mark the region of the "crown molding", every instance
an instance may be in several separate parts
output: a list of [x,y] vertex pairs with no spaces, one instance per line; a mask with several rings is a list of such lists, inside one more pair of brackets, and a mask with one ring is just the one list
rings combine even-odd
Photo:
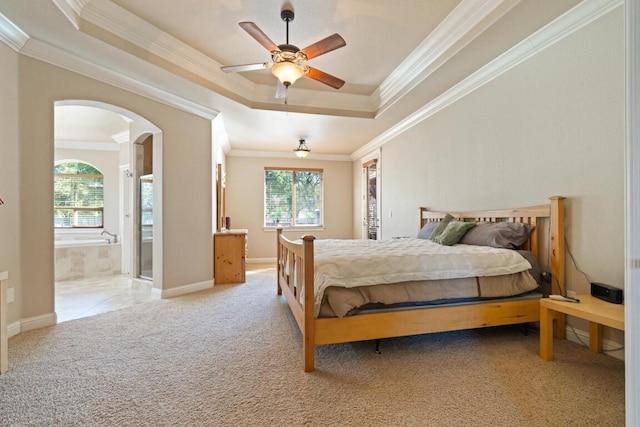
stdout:
[[[217,86],[229,88],[239,97],[238,101],[254,109],[283,109],[283,101],[274,99],[274,87],[266,85],[257,85],[240,75],[222,73],[219,63],[108,0],[98,2],[86,0],[52,0],[75,29],[91,34],[91,25],[99,28]],[[445,20],[389,77],[372,96],[340,92],[338,93],[295,88],[287,100],[290,110],[314,104],[317,113],[361,117],[374,117],[380,108],[388,108],[434,71],[433,65],[464,35],[470,32],[479,21],[506,2],[520,0],[484,0],[480,8],[475,0],[463,0]],[[14,34],[10,46],[17,50],[22,49],[29,37],[8,21],[6,33]],[[0,37],[3,28],[0,21]],[[94,73],[92,77],[100,79]],[[50,57],[47,62],[53,63]]]
[[[337,93],[296,88],[288,100],[289,108],[314,105],[320,114],[331,114],[364,117],[372,117],[385,111],[431,74],[449,57],[484,30],[479,24],[491,14],[501,9],[503,14],[521,0],[463,0],[453,11],[380,86],[372,95],[360,95],[341,92]],[[109,43],[109,36],[95,31],[95,27],[160,59],[160,63],[167,63],[205,80],[212,85],[230,90],[237,101],[253,109],[282,110],[282,102],[274,98],[274,87],[266,85],[258,85],[238,74],[227,74],[220,70],[221,64],[116,4],[111,1],[63,0],[53,1],[67,17],[75,28]]]
[[218,111],[135,79],[129,77],[116,70],[112,70],[83,59],[72,53],[36,39],[30,39],[28,43],[24,46],[20,53],[33,58],[94,79],[161,103],[207,119],[212,120],[218,115]]
[[17,52],[20,52],[29,39],[29,36],[0,12],[0,40]]
[[58,8],[74,27],[77,31],[80,27],[80,16],[84,7],[91,0],[52,0],[53,2]]
[[[109,43],[108,37],[92,30],[91,26],[94,26],[161,59],[159,66],[164,62],[187,72],[185,78],[194,75],[217,87],[224,88],[236,95],[235,100],[251,108],[260,109],[281,109],[283,101],[274,98],[275,86],[255,84],[241,75],[224,73],[220,70],[221,64],[123,8],[110,1],[89,2],[82,10],[80,20],[92,25],[79,25],[79,30]],[[372,116],[373,110],[369,96],[344,93],[336,93],[297,89],[295,96],[289,96],[289,107],[315,105],[320,110],[329,111],[333,110],[365,112]]]
[[578,30],[615,9],[623,5],[624,0],[583,0],[583,1],[497,58],[487,64],[415,112],[399,122],[351,154],[351,159],[355,160],[380,147],[387,142],[481,87],[521,63]]
[[413,89],[441,66],[449,58],[474,39],[486,29],[486,25],[480,25],[489,15],[494,14],[492,21],[494,21],[520,2],[520,0],[462,0],[454,9],[436,28],[381,84],[372,96],[377,102],[377,115],[380,115]]
[[[85,21],[166,61],[182,68],[219,86],[226,87],[229,83],[230,77],[240,97],[251,98],[254,84],[239,76],[225,74],[220,70],[221,64],[151,24],[110,1],[89,2],[83,9],[80,17],[81,21]],[[79,30],[89,32],[81,25]]]

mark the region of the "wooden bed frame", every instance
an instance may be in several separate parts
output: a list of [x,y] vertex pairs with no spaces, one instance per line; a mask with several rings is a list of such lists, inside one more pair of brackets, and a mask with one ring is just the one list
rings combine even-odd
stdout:
[[[470,304],[437,306],[361,314],[339,318],[314,318],[314,236],[303,236],[300,242],[293,242],[283,236],[281,228],[277,231],[277,295],[284,294],[303,337],[303,360],[305,373],[315,370],[315,345],[322,345],[448,331],[540,321],[539,299],[497,300]],[[549,265],[543,267],[551,272],[555,288],[552,293],[560,293],[564,288],[565,268],[564,213],[563,197],[555,196],[550,198],[550,204],[514,209],[467,212],[448,212],[458,219],[496,222],[505,221],[526,223],[535,226],[525,247],[538,256],[547,248]],[[420,208],[420,227],[426,222],[440,220],[447,212],[431,212],[425,208]]]

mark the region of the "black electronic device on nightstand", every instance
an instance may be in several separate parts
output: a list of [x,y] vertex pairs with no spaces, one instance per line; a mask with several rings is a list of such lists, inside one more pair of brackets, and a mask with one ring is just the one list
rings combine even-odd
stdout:
[[619,304],[623,304],[623,290],[606,284],[595,282],[591,282],[591,295],[595,297],[611,303]]

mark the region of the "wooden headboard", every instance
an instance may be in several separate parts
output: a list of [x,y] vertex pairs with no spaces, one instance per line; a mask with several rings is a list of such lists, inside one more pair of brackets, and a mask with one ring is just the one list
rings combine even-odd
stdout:
[[443,212],[431,211],[425,207],[420,207],[420,229],[428,222],[439,221],[448,213],[460,220],[469,220],[491,222],[515,222],[528,224],[534,227],[529,239],[522,249],[531,250],[543,265],[541,257],[544,252],[548,250],[548,268],[552,275],[552,292],[562,294],[565,289],[565,247],[564,224],[564,197],[558,196],[552,196],[549,204],[519,208],[479,211],[451,212]]

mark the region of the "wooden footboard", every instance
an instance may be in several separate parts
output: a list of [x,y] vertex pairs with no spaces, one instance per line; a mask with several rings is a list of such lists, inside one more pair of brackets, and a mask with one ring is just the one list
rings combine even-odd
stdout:
[[[314,318],[314,236],[304,236],[297,242],[285,238],[280,228],[277,233],[277,277],[278,295],[284,294],[302,334],[304,371],[309,372],[315,369],[315,345],[339,343],[439,332],[532,322],[539,321],[539,299],[499,301],[449,306],[429,307],[358,315],[340,318]],[[548,238],[549,256],[549,267],[555,282],[560,289],[564,289],[564,210],[562,197],[552,197],[550,205],[507,210],[463,213],[454,214],[459,218],[480,218],[491,221],[518,220],[529,223],[540,228],[538,221],[546,218],[549,222]],[[536,230],[531,239],[532,248],[537,254],[540,243],[540,230]],[[440,213],[430,213],[427,217],[437,218]],[[421,209],[421,221],[425,218]]]
[[305,372],[314,371],[315,352],[314,295],[314,255],[313,242],[316,238],[312,236],[303,236],[300,242],[294,242],[287,239],[282,235],[282,229],[277,229],[277,269],[278,295],[284,294],[303,336],[303,360]]

